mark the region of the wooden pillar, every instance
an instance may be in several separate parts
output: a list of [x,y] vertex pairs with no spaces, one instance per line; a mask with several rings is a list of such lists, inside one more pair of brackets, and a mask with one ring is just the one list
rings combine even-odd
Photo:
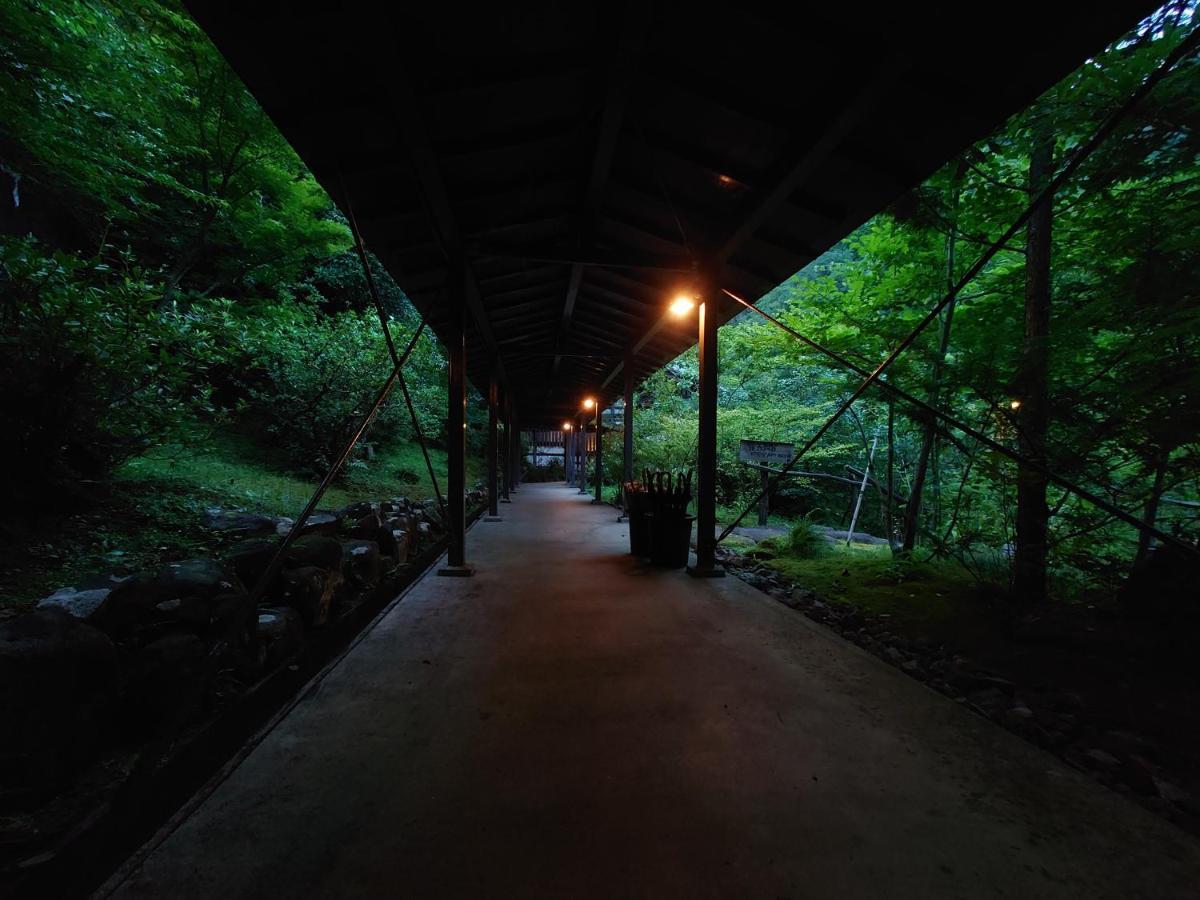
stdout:
[[715,563],[716,533],[716,464],[718,361],[717,345],[718,313],[717,300],[710,285],[706,285],[705,297],[699,308],[699,395],[696,497],[697,518],[696,565],[688,567],[688,574],[699,577],[719,577],[725,574]]
[[769,507],[769,475],[764,463],[764,468],[760,471],[761,482],[760,486],[762,495],[759,502],[757,523],[760,527],[768,525]]
[[576,478],[579,495],[587,493],[586,479],[588,450],[587,449],[588,440],[586,426],[586,418],[580,413],[577,417],[577,432],[579,436],[579,445]]
[[569,487],[574,479],[575,465],[574,452],[575,432],[573,429],[569,430],[564,430],[564,474],[565,482]]
[[511,503],[510,494],[511,468],[510,464],[511,456],[511,401],[506,395],[503,406],[503,424],[504,430],[501,445],[502,464],[500,467],[502,482],[500,503]]
[[594,475],[594,496],[592,502],[596,504],[603,503],[602,491],[603,481],[602,456],[602,437],[603,421],[602,404],[598,398],[595,405],[595,440],[594,463],[595,468]]
[[510,459],[510,467],[511,491],[516,492],[521,482],[522,456],[520,421],[515,409],[512,416],[512,451]]
[[466,411],[467,393],[465,337],[466,293],[464,268],[453,265],[448,294],[450,310],[450,320],[447,332],[447,354],[449,365],[449,390],[447,420],[447,495],[446,499],[448,548],[447,565],[438,570],[438,574],[448,576],[470,576],[474,572],[465,562],[465,501]]
[[625,355],[625,416],[624,451],[622,473],[625,481],[634,481],[634,358],[630,355]]
[[487,457],[487,485],[489,508],[485,521],[501,521],[498,510],[499,496],[499,464],[498,425],[499,383],[494,368],[489,378],[488,408]]

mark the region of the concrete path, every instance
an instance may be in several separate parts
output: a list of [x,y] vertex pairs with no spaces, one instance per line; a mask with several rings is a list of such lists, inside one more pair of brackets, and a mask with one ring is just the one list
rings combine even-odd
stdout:
[[121,898],[536,897],[938,898],[947,897],[1195,898],[1200,892],[1200,845],[1171,826],[732,578],[706,581],[644,569],[625,555],[627,527],[562,485],[525,485],[504,510],[505,522],[476,525],[467,538],[475,579],[424,578],[197,807],[109,886]]

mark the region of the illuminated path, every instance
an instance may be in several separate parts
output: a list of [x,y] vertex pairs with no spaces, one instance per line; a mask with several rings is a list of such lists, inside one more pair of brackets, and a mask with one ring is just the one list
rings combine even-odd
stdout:
[[475,579],[424,578],[351,650],[220,784],[110,885],[120,897],[688,897],[1194,897],[1200,883],[1200,844],[1157,818],[732,578],[708,581],[644,570],[625,555],[626,531],[613,514],[560,485],[523,485],[500,523],[480,523],[467,538]]

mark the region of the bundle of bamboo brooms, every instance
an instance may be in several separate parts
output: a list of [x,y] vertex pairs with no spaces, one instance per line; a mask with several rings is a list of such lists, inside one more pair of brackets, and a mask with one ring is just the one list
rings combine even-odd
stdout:
[[687,515],[687,509],[692,497],[692,470],[684,472],[652,471],[648,469],[643,472],[642,488],[647,495],[649,511],[657,516],[678,518]]

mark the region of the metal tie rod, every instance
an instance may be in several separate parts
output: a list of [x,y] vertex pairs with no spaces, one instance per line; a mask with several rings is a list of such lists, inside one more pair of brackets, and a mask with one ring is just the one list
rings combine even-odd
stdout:
[[774,482],[762,490],[751,504],[718,536],[717,543],[725,539],[784,475],[788,473],[866,391],[922,333],[1016,234],[1040,207],[1050,199],[1114,130],[1120,122],[1171,70],[1181,60],[1194,51],[1200,39],[1200,27],[1195,27],[1138,87],[1123,104],[1111,112],[1087,141],[1080,145],[1067,163],[1037,195],[1007,229],[980,255],[959,280],[910,332],[864,380],[800,450],[792,460],[781,469]]
[[[967,435],[986,447],[1038,472],[1060,487],[1076,495],[1126,523],[1163,541],[1186,551],[1197,552],[1197,548],[1190,544],[1145,523],[1090,491],[1057,474],[1046,465],[1028,457],[998,442],[947,413],[883,380],[876,380],[874,386],[930,416]],[[848,359],[802,334],[768,313],[726,289],[722,288],[723,293],[759,315],[794,338],[819,352],[843,367],[861,376],[867,376],[869,372]]]

